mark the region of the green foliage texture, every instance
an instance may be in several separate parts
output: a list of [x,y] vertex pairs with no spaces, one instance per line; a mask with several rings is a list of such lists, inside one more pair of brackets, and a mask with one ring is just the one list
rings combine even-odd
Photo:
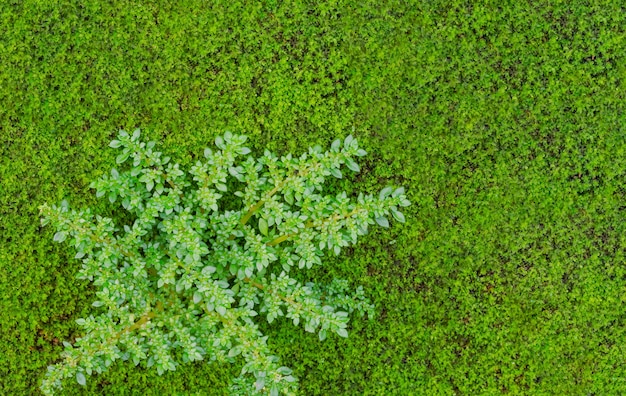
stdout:
[[[387,230],[374,229],[357,245],[312,271],[311,277],[321,281],[342,278],[362,286],[377,307],[376,321],[352,320],[349,339],[334,337],[322,342],[284,320],[262,325],[271,348],[294,372],[305,395],[615,395],[626,394],[626,367],[624,363],[626,280],[625,251],[626,131],[626,11],[619,1],[339,1],[186,1],[172,2],[0,0],[0,394],[35,394],[48,365],[54,363],[63,349],[62,341],[82,336],[75,319],[88,316],[95,289],[74,277],[80,268],[70,246],[52,243],[54,230],[40,227],[38,205],[67,197],[70,202],[114,217],[106,201],[96,199],[87,186],[115,165],[114,150],[102,150],[120,129],[140,128],[183,166],[189,167],[210,141],[226,130],[248,135],[252,152],[298,153],[317,144],[327,147],[334,138],[352,133],[369,153],[356,177],[333,181],[330,191],[372,191],[384,184],[404,185],[413,205],[406,210],[407,223]],[[96,395],[225,394],[229,380],[241,367],[197,363],[164,375],[122,364],[82,385],[67,385],[63,395]]]

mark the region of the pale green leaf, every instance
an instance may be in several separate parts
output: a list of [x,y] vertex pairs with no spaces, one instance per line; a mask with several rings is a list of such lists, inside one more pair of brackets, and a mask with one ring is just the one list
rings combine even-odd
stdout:
[[389,223],[386,217],[378,217],[374,220],[381,226],[387,228],[389,227]]
[[87,385],[86,384],[86,379],[84,375],[81,371],[80,371],[76,373],[76,379],[78,383],[79,384],[83,386]]
[[404,215],[400,212],[396,210],[393,210],[391,211],[394,218],[398,221],[402,223],[405,223],[405,219]]
[[344,141],[344,148],[348,149],[352,143],[354,139],[354,138],[351,134],[347,136]]
[[394,197],[394,198],[400,195],[404,194],[405,190],[404,187],[400,187],[396,189],[395,189],[393,193],[392,192],[392,197]]
[[355,172],[359,172],[360,171],[360,167],[359,166],[355,161],[350,158],[349,157],[346,161],[346,164],[349,169]]
[[67,233],[63,231],[60,231],[54,234],[53,240],[60,243],[66,240],[67,236]]
[[379,195],[379,199],[382,200],[386,199],[393,190],[393,188],[391,187],[386,187],[380,191]]
[[221,136],[217,136],[215,139],[215,145],[219,148],[223,150],[225,148],[224,143],[224,142]]
[[117,156],[116,159],[116,163],[120,164],[126,161],[128,158],[130,154],[129,151],[124,151],[124,152]]
[[234,357],[240,354],[242,350],[242,349],[241,345],[237,345],[229,350],[228,357]]
[[260,218],[258,223],[260,232],[262,234],[266,236],[268,235],[268,225],[267,221],[263,218]]

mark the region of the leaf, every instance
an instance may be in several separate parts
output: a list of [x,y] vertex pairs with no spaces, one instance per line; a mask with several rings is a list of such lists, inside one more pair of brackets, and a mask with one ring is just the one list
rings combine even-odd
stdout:
[[263,218],[260,218],[259,221],[259,229],[262,234],[266,236],[268,235],[268,225],[267,221]]
[[343,178],[342,177],[342,174],[340,170],[336,168],[334,168],[330,171],[333,176],[339,179]]
[[146,189],[149,191],[151,191],[154,186],[154,181],[152,180],[148,180],[146,184]]
[[326,330],[322,329],[321,331],[320,329],[318,336],[319,336],[319,340],[322,341],[326,339],[327,334]]
[[239,171],[236,167],[232,167],[232,166],[228,168],[229,173],[234,177],[238,178],[240,175]]
[[205,274],[211,274],[215,272],[216,272],[216,267],[212,266],[207,266],[203,268],[202,273]]
[[349,169],[355,172],[359,172],[360,171],[360,167],[359,166],[355,161],[350,158],[349,157],[346,161],[346,164]]
[[379,199],[382,200],[386,199],[393,190],[393,188],[391,187],[386,187],[382,189],[379,194]]
[[348,333],[346,329],[344,328],[340,328],[338,329],[337,330],[337,334],[342,337],[346,338],[348,337]]
[[221,191],[225,192],[227,191],[227,187],[226,185],[221,183],[217,183],[216,185],[215,183],[216,188]]
[[387,228],[389,227],[389,223],[386,217],[378,217],[374,220],[381,226]]
[[341,146],[341,141],[338,139],[334,141],[333,142],[331,145],[331,150],[336,152],[337,151],[338,151]]
[[348,149],[353,141],[354,139],[354,138],[351,134],[347,136],[344,141],[344,148]]
[[259,377],[254,384],[255,386],[256,391],[259,391],[264,387],[265,383],[265,378],[263,377]]
[[365,150],[361,149],[359,149],[356,154],[357,156],[362,157],[368,154],[367,153]]
[[293,205],[294,202],[293,193],[292,191],[289,191],[285,193],[284,198],[286,202],[290,205]]
[[53,240],[60,243],[66,240],[67,236],[67,233],[63,231],[60,231],[54,234]]
[[117,140],[113,140],[109,143],[109,147],[114,148],[118,148],[122,145],[121,141]]
[[219,314],[223,316],[226,315],[226,308],[223,306],[217,306],[215,309]]
[[200,292],[196,291],[193,296],[193,300],[194,304],[198,304],[202,299],[202,294]]
[[404,215],[400,212],[392,209],[392,211],[391,211],[394,218],[398,221],[402,223],[405,223],[405,219]]
[[225,148],[224,143],[224,142],[221,136],[217,136],[215,139],[215,145],[219,148],[223,150]]
[[116,163],[120,164],[126,161],[128,158],[130,154],[130,152],[128,151],[124,151],[124,152],[117,156],[116,159]]
[[104,305],[105,304],[101,301],[94,301],[92,304],[93,307],[100,307]]
[[241,345],[237,345],[229,350],[228,357],[234,357],[240,354],[242,349]]
[[400,195],[404,194],[405,190],[404,187],[399,187],[392,193],[392,197],[394,197],[394,198]]
[[213,154],[212,150],[209,148],[205,148],[204,153],[204,157],[208,159],[208,158],[212,156]]
[[140,129],[135,129],[135,131],[133,133],[131,140],[136,141],[137,141],[137,140],[140,136]]
[[78,383],[79,384],[83,386],[87,385],[86,384],[86,379],[83,373],[79,371],[79,372],[76,373],[76,379]]
[[283,366],[281,367],[280,367],[276,370],[279,374],[284,375],[288,375],[292,374],[292,370],[290,368]]

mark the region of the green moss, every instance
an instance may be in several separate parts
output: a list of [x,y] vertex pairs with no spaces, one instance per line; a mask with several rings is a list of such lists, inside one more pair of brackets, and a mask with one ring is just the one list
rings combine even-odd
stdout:
[[[380,316],[370,322],[353,319],[350,339],[331,338],[322,343],[284,322],[267,327],[272,345],[300,378],[303,394],[521,394],[626,394],[626,371],[620,349],[625,339],[623,310],[625,277],[624,188],[626,184],[625,99],[625,14],[616,1],[602,4],[521,2],[484,6],[453,2],[219,2],[187,1],[160,7],[132,2],[8,2],[0,8],[0,320],[0,394],[32,394],[45,370],[62,350],[61,340],[79,337],[74,320],[88,312],[91,296],[89,286],[73,278],[79,266],[69,249],[53,244],[51,231],[39,228],[37,206],[67,196],[78,207],[108,207],[96,200],[86,185],[114,165],[113,150],[104,149],[119,128],[139,128],[188,166],[215,135],[228,130],[249,135],[256,151],[300,152],[310,145],[327,144],[337,135],[354,134],[370,154],[357,178],[335,182],[337,190],[372,190],[391,182],[406,186],[412,203],[405,224],[384,232],[376,230],[358,246],[315,272],[318,279],[341,276],[363,286],[378,304]],[[66,394],[195,393],[221,394],[231,367],[193,365],[163,377],[120,364],[85,387],[68,387]]]

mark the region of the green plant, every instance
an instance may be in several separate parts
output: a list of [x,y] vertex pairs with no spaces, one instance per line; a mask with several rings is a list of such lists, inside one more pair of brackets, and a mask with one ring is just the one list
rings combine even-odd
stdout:
[[[154,149],[155,142],[140,142],[140,130],[130,135],[122,130],[109,146],[122,149],[116,161],[119,165],[131,159],[133,165],[123,173],[113,169],[111,174],[91,184],[99,198],[106,195],[111,203],[119,202],[133,221],[119,229],[111,219],[92,214],[90,209],[70,211],[66,201],[59,206],[41,205],[42,225],[50,223],[56,227],[55,242],[70,240],[83,264],[77,278],[92,281],[98,289],[93,306],[100,310],[99,314],[76,320],[86,333],[73,344],[64,341],[63,361],[49,368],[40,390],[49,395],[67,378],[74,377],[79,384],[85,385],[87,375],[102,372],[118,359],[154,366],[159,374],[175,370],[177,364],[201,360],[232,361],[241,354],[245,361],[241,375],[232,382],[231,393],[244,395],[260,393],[290,394],[295,391],[297,381],[289,368],[279,365],[254,321],[257,315],[264,314],[269,323],[282,315],[324,339],[330,331],[347,338],[348,314],[355,311],[372,318],[373,308],[360,287],[350,296],[347,281],[336,280],[328,285],[302,284],[289,275],[292,270],[321,265],[324,249],[338,255],[343,247],[353,243],[375,223],[388,228],[388,214],[404,223],[404,218],[398,207],[410,205],[402,188],[385,187],[377,197],[360,194],[354,202],[343,192],[335,197],[320,195],[327,176],[342,177],[340,168],[343,164],[356,173],[360,170],[353,157],[366,155],[352,136],[334,142],[325,154],[318,146],[298,158],[288,155],[280,158],[267,151],[258,160],[247,156],[251,151],[243,145],[247,138],[229,133],[215,139],[218,151],[204,150],[205,161],[198,161],[187,174]],[[231,190],[241,200],[240,209],[226,210],[234,201],[222,199]]]

